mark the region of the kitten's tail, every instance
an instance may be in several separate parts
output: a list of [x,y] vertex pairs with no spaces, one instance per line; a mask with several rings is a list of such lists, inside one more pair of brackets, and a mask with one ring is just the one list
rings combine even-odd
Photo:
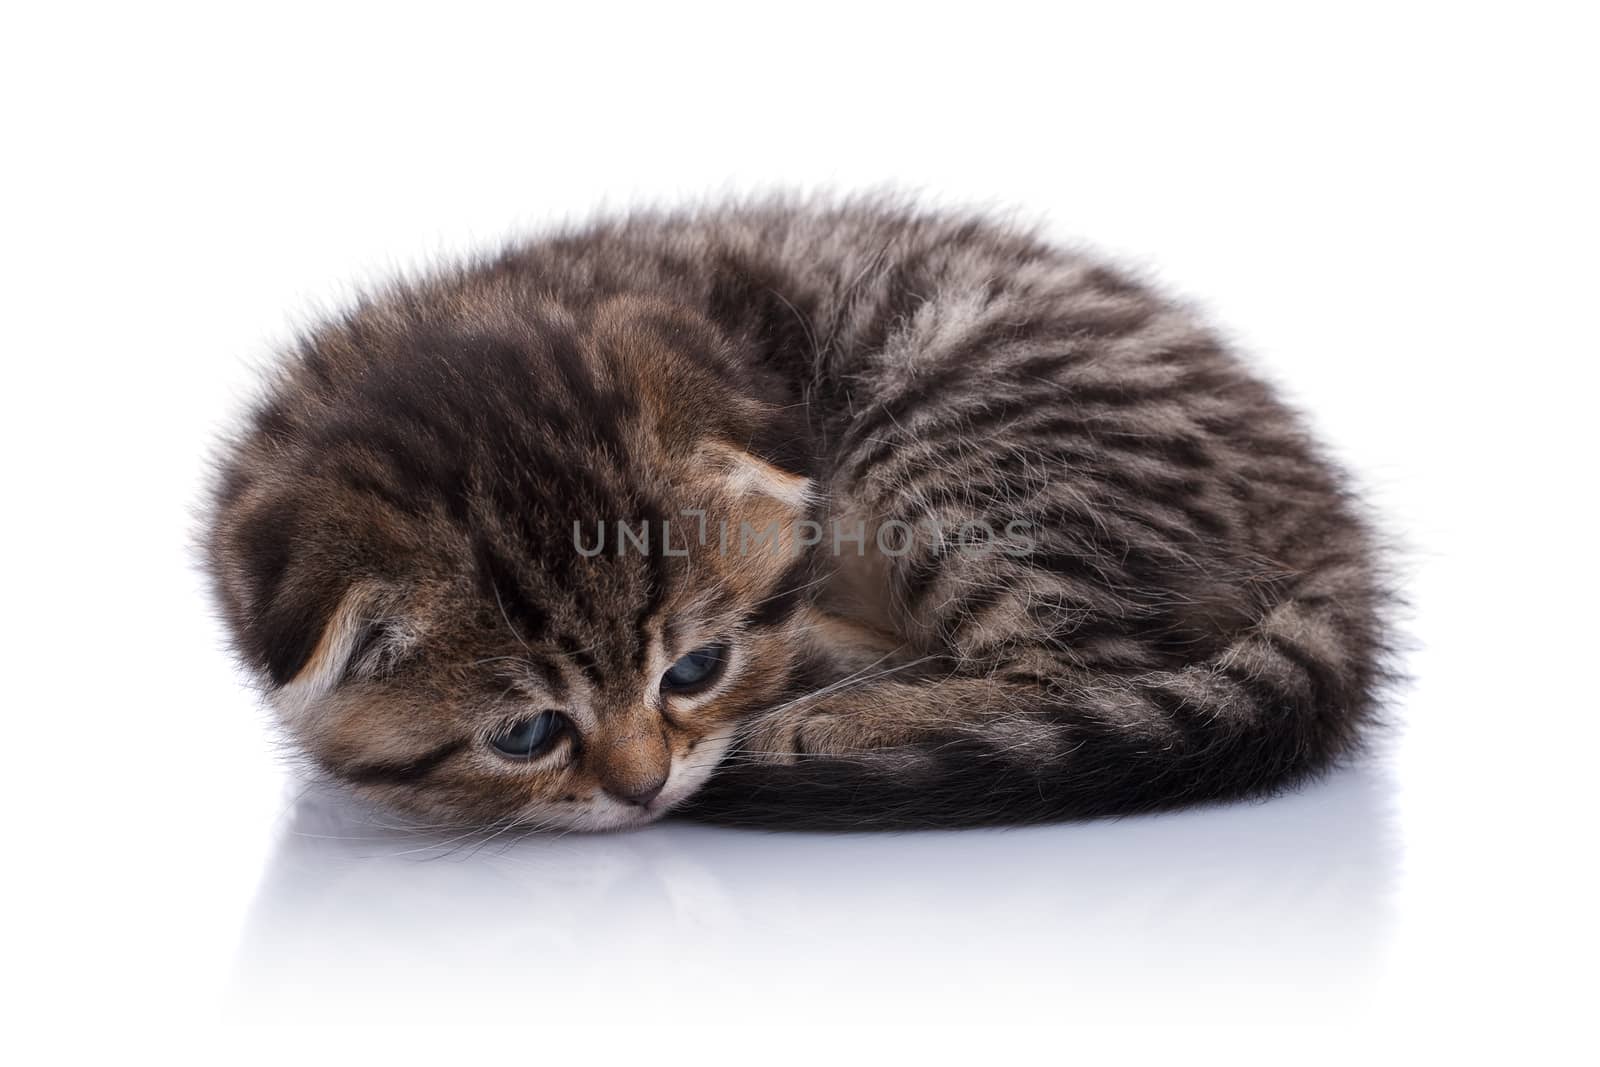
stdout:
[[1355,748],[1374,719],[1378,692],[1389,679],[1378,599],[1363,581],[1338,589],[1316,581],[1281,600],[1257,622],[1204,661],[1171,670],[1088,676],[1074,680],[1061,695],[1007,693],[1008,702],[1022,701],[1012,721],[959,729],[917,745],[848,757],[806,757],[785,765],[730,758],[684,814],[717,822],[773,828],[838,830],[948,827],[1029,823],[1123,815],[1272,793],[1322,772]]

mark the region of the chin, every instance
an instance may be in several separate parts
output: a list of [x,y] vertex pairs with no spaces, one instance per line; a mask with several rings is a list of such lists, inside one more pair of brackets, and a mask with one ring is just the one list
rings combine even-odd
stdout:
[[646,807],[605,799],[573,813],[564,822],[564,829],[583,831],[614,831],[640,828],[659,820],[688,799],[700,787],[701,781],[679,783],[675,778],[657,799]]
[[573,814],[566,828],[572,830],[594,832],[619,831],[643,827],[659,819],[670,810],[671,804],[654,804],[647,808],[615,802],[608,801]]

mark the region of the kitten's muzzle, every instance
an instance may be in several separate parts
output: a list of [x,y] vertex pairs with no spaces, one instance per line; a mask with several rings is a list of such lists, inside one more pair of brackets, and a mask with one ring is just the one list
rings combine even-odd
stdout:
[[618,799],[642,807],[647,807],[661,792],[666,783],[668,776],[664,774],[656,780],[646,785],[628,791],[627,787],[617,787],[609,785],[605,789]]

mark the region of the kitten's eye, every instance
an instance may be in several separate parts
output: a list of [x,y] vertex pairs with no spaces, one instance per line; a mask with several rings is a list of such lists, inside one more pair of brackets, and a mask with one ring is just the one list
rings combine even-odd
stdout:
[[688,653],[673,664],[664,674],[661,681],[661,689],[665,692],[693,692],[710,684],[720,672],[726,660],[727,649],[726,645],[708,645]]
[[491,739],[491,744],[499,753],[513,759],[528,760],[548,749],[566,730],[568,721],[564,715],[555,711],[544,711],[538,715],[521,721]]

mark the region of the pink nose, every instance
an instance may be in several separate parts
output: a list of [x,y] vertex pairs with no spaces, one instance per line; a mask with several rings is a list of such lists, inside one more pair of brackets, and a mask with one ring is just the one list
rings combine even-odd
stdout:
[[667,780],[667,775],[662,775],[658,780],[641,786],[632,786],[624,788],[608,787],[608,791],[622,800],[645,808],[659,795]]

